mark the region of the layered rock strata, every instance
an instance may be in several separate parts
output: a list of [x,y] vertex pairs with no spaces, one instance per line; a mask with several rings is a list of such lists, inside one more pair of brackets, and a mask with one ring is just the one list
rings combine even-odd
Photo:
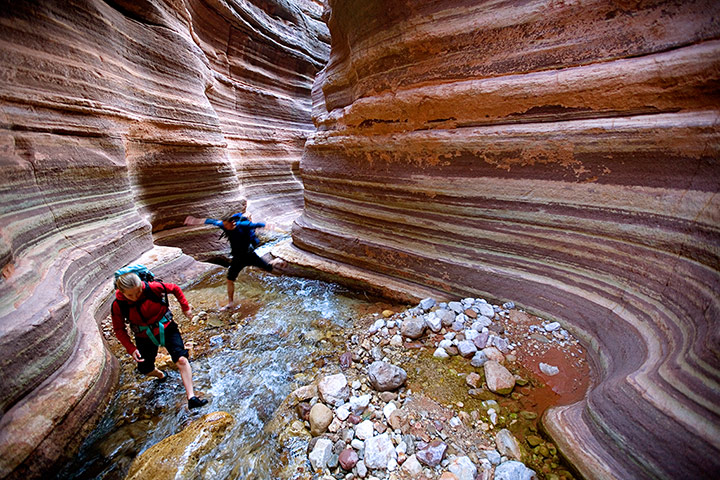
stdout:
[[[137,260],[143,252],[171,251],[156,263],[164,279],[184,284],[199,267],[177,250],[154,250],[152,233],[181,225],[185,215],[220,216],[248,201],[266,215],[298,213],[302,201],[300,184],[294,177],[302,140],[311,126],[309,91],[313,75],[327,53],[326,28],[320,21],[321,6],[311,1],[290,2],[112,1],[79,0],[68,2],[3,2],[0,11],[0,168],[0,358],[0,478],[31,478],[41,475],[62,456],[71,454],[100,414],[117,377],[117,363],[104,349],[96,321],[108,314],[113,270]],[[288,200],[271,207],[276,196]]]
[[309,139],[301,165],[305,189],[305,211],[293,227],[293,246],[277,250],[289,259],[331,272],[340,264],[355,282],[391,282],[409,295],[419,286],[434,290],[436,297],[475,296],[512,300],[537,313],[561,319],[585,340],[595,366],[596,382],[582,402],[552,410],[545,418],[546,428],[586,478],[705,478],[720,470],[720,398],[717,320],[720,316],[720,165],[720,31],[718,2],[444,2],[422,1],[400,6],[378,0],[331,0],[331,52],[329,66],[318,76],[313,97],[317,132]]

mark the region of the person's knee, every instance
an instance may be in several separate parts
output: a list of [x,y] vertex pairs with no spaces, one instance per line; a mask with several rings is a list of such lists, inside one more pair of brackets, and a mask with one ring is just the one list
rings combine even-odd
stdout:
[[185,366],[189,365],[189,362],[187,358],[183,356],[182,356],[177,360],[176,364],[179,366]]

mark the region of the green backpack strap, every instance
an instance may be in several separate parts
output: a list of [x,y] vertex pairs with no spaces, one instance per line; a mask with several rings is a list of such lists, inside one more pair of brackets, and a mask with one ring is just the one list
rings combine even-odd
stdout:
[[140,330],[145,332],[149,339],[157,346],[165,346],[165,334],[164,329],[165,329],[163,321],[166,318],[164,317],[158,322],[159,328],[159,342],[155,337],[152,332],[151,328],[147,326],[140,326]]

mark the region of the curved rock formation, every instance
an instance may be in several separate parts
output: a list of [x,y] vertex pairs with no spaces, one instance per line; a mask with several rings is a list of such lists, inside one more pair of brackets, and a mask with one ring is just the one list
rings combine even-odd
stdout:
[[497,300],[511,300],[535,312],[561,319],[586,341],[598,378],[582,402],[552,410],[545,418],[547,429],[586,478],[709,478],[720,469],[720,345],[717,324],[720,314],[720,26],[720,4],[712,1],[568,2],[545,0],[522,2],[385,2],[381,0],[333,0],[328,24],[332,35],[330,62],[317,79],[313,99],[317,132],[309,139],[301,166],[305,189],[305,210],[292,229],[294,246],[276,250],[288,259],[331,272],[337,264],[355,268],[352,280],[373,286],[390,281],[409,295],[419,286],[433,289],[436,296],[483,296]]
[[42,475],[53,463],[72,452],[97,419],[117,379],[117,361],[105,351],[96,321],[108,314],[112,272],[148,251],[146,259],[167,280],[183,284],[202,268],[175,249],[153,248],[152,233],[181,225],[185,215],[220,216],[249,200],[251,209],[286,222],[302,208],[301,186],[295,177],[303,139],[311,127],[309,110],[311,78],[327,53],[327,30],[320,20],[321,6],[311,0],[262,2],[81,0],[69,2],[3,2],[0,12],[0,168],[0,369],[0,478],[32,478]]

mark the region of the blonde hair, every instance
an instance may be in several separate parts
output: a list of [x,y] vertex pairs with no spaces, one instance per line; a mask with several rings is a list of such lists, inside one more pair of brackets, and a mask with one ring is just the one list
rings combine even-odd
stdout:
[[116,279],[115,284],[116,288],[122,291],[126,291],[137,287],[142,285],[141,280],[137,274],[133,273],[128,273],[121,276]]

